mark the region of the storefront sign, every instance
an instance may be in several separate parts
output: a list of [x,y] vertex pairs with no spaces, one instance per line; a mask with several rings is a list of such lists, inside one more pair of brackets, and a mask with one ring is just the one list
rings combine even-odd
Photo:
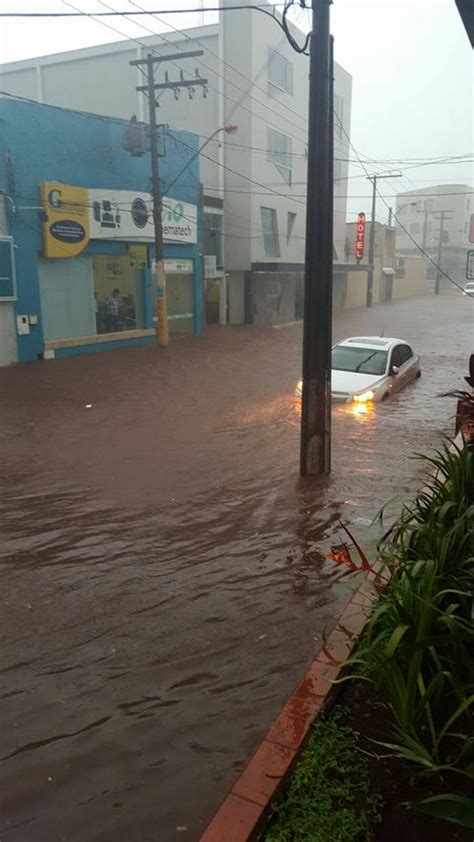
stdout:
[[[40,187],[45,219],[43,226],[44,252],[45,257],[65,258],[77,255],[86,247],[90,239],[113,240],[142,243],[153,242],[155,238],[151,194],[126,190],[90,189],[63,184],[59,182],[43,182]],[[162,224],[164,241],[187,244],[197,244],[197,206],[163,196]]]
[[364,212],[360,212],[357,219],[356,236],[356,251],[355,249],[356,260],[359,261],[362,259],[364,251],[365,231],[365,223],[366,217]]
[[[154,242],[154,232],[152,198],[150,194],[118,190],[101,190],[89,189],[90,217],[90,239],[115,239],[129,241],[134,239],[143,242]],[[189,203],[163,197],[162,225],[164,242],[197,243],[197,207]]]
[[146,269],[147,265],[147,246],[138,244],[134,245],[128,247],[128,252],[130,264],[133,268]]
[[77,255],[84,249],[89,241],[89,223],[88,192],[85,188],[65,185],[60,182],[44,182],[41,186],[41,195],[45,218],[43,225],[44,255],[51,258],[65,258]]
[[[193,274],[193,261],[190,259],[177,260],[173,259],[165,259],[164,263],[165,267],[165,274]],[[156,260],[152,258],[151,265],[152,273],[156,273]]]

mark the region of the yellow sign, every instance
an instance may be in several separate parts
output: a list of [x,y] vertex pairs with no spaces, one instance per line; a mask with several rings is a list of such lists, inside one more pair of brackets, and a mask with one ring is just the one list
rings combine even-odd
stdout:
[[133,268],[146,269],[147,267],[147,246],[145,245],[136,244],[128,246],[128,253],[130,264]]
[[62,184],[61,182],[42,182],[41,187],[41,195],[45,218],[43,225],[44,256],[50,258],[65,258],[74,256],[82,252],[89,242],[89,223],[88,190],[85,188]]

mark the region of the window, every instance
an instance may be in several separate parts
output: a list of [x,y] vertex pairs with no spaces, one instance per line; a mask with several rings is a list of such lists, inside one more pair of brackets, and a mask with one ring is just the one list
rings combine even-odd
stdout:
[[296,213],[292,212],[287,212],[287,235],[286,240],[288,245],[290,241],[294,226],[296,218]]
[[130,257],[97,255],[92,258],[95,316],[97,333],[104,333],[135,329],[140,329],[144,327],[144,289],[140,274],[130,261]]
[[334,370],[376,375],[380,375],[385,374],[388,356],[387,351],[356,347],[351,348],[343,345],[337,345],[332,349],[331,368]]
[[405,364],[408,360],[412,358],[413,354],[412,349],[407,345],[403,344],[395,347],[392,352],[391,362],[391,366],[395,366],[400,367]]
[[264,246],[265,255],[269,257],[279,257],[280,253],[278,233],[277,214],[275,209],[265,207],[261,207],[261,217]]
[[342,97],[334,93],[334,133],[336,137],[341,138],[343,137],[344,118],[344,101]]
[[204,214],[203,247],[205,255],[216,255],[216,264],[218,268],[223,268],[223,215],[205,211]]
[[412,234],[419,234],[420,232],[420,224],[421,223],[417,222],[415,223],[411,223],[409,226],[409,232]]
[[288,93],[293,96],[293,64],[289,61],[277,51],[269,48],[268,53],[268,89],[270,95],[275,95],[277,89]]
[[290,137],[281,132],[270,127],[267,127],[267,160],[275,164],[278,171],[286,183],[291,185],[292,175],[292,141]]

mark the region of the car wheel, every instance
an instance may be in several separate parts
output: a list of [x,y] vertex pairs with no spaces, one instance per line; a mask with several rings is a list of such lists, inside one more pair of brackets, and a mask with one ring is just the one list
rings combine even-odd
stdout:
[[382,402],[386,401],[390,397],[390,393],[388,392],[384,394],[382,398]]
[[421,370],[418,370],[416,375],[416,379],[419,379],[421,376]]

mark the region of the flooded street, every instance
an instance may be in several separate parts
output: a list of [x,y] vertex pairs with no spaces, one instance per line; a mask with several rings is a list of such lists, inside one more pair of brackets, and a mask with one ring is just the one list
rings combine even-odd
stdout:
[[0,842],[194,842],[300,676],[343,598],[341,586],[331,586],[331,571],[324,558],[341,518],[352,522],[363,540],[373,540],[372,531],[356,520],[372,518],[385,500],[416,487],[423,468],[411,455],[438,446],[441,434],[454,431],[455,400],[437,397],[440,392],[462,387],[473,336],[473,302],[456,294],[402,301],[344,314],[334,325],[334,338],[363,333],[403,336],[421,356],[422,378],[383,405],[360,415],[344,404],[333,409],[333,472],[329,481],[299,480],[299,405],[292,393],[300,375],[301,325],[276,328],[208,328],[203,338],[174,341],[166,351],[141,347],[0,369],[1,526],[0,703]]

